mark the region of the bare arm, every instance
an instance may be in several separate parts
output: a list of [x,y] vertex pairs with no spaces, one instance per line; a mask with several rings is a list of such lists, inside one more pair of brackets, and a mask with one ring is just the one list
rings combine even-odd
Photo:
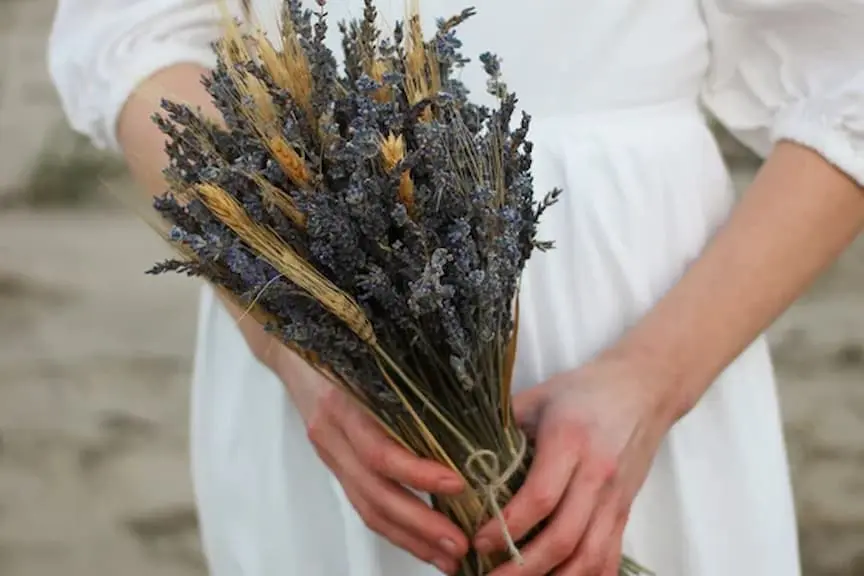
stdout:
[[[202,83],[201,77],[207,70],[195,64],[177,64],[155,74],[143,82],[124,105],[118,120],[118,140],[131,171],[136,180],[144,186],[146,191],[155,196],[165,192],[165,182],[161,171],[167,165],[167,157],[164,152],[166,137],[151,120],[152,113],[159,111],[158,95],[169,95],[172,100],[186,102],[194,108],[199,106],[207,115],[216,120],[221,119]],[[275,354],[282,347],[251,316],[245,316],[233,303],[223,300],[228,310],[238,322],[238,326],[255,357],[273,370],[282,369],[277,363],[284,364],[283,354]]]
[[864,228],[864,192],[857,184],[810,149],[790,142],[780,142],[769,157],[729,220],[682,279],[622,341],[611,354],[622,353],[634,357],[656,376],[662,400],[673,420],[683,416],[706,390],[715,377],[790,305],[826,267],[830,265]]

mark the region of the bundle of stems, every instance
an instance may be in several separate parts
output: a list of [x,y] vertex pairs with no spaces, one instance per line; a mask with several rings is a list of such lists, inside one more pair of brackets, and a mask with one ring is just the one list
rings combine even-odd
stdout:
[[[513,420],[511,386],[518,319],[517,295],[520,276],[533,250],[552,247],[536,238],[539,218],[561,193],[558,189],[535,201],[532,181],[528,115],[511,129],[517,99],[501,80],[499,60],[490,53],[480,56],[496,106],[475,105],[454,73],[465,64],[454,29],[475,12],[471,9],[439,22],[434,36],[425,39],[415,6],[387,37],[382,36],[373,0],[365,0],[362,19],[339,25],[345,57],[341,68],[325,43],[327,20],[322,1],[316,10],[305,10],[298,0],[285,0],[277,43],[257,28],[227,19],[223,37],[214,44],[219,63],[202,81],[226,122],[219,126],[183,104],[162,100],[164,113],[153,117],[168,138],[167,192],[154,205],[171,226],[166,236],[181,256],[154,266],[152,273],[174,271],[203,277],[262,321],[291,348],[362,404],[397,441],[419,456],[442,462],[463,476],[470,489],[457,498],[433,498],[433,504],[470,535],[497,514],[524,481],[532,450]],[[478,576],[518,554],[519,543],[512,543],[509,556],[468,555],[461,568],[463,576]],[[625,559],[621,574],[637,574],[639,567]]]

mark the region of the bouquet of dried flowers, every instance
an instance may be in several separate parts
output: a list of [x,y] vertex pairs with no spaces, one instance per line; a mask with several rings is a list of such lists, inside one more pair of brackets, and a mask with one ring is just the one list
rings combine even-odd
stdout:
[[[498,104],[494,109],[474,104],[453,72],[467,63],[453,30],[474,12],[470,9],[441,22],[431,39],[424,38],[417,13],[410,13],[386,39],[379,30],[373,0],[366,0],[362,19],[340,26],[344,51],[342,70],[324,43],[327,24],[322,0],[317,13],[301,8],[299,0],[284,1],[279,49],[259,30],[242,31],[239,23],[229,22],[224,35],[214,46],[219,64],[203,81],[225,121],[223,128],[181,104],[163,100],[164,115],[153,118],[168,137],[168,192],[154,202],[157,210],[171,226],[167,236],[182,256],[154,266],[152,273],[175,271],[203,277],[262,321],[289,346],[362,403],[394,438],[418,455],[440,461],[462,474],[471,488],[462,498],[436,499],[432,502],[470,535],[502,507],[523,482],[532,452],[513,420],[509,397],[519,311],[516,302],[521,273],[533,250],[551,247],[536,238],[539,217],[559,197],[559,189],[536,201],[532,184],[528,115],[511,129],[516,99],[502,81],[498,59],[489,53],[479,56]],[[507,558],[470,555],[463,564],[463,575],[480,575]],[[622,574],[636,574],[640,568],[625,560]]]

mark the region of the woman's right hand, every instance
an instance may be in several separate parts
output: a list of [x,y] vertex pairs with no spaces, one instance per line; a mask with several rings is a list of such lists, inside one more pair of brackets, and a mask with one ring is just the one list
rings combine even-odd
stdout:
[[464,489],[464,483],[457,473],[438,463],[415,456],[386,435],[381,426],[353,399],[283,346],[277,356],[275,370],[282,380],[305,422],[309,438],[318,454],[338,479],[350,501],[369,528],[421,560],[433,564],[445,574],[454,574],[468,549],[468,540],[461,530],[444,515],[434,510],[404,487],[409,487],[418,491],[446,495],[457,495]]

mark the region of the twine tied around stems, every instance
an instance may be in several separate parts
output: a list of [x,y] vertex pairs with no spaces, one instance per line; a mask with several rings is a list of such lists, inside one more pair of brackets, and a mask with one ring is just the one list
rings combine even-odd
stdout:
[[507,486],[510,479],[518,472],[526,454],[527,442],[523,432],[518,431],[517,442],[517,448],[509,465],[505,470],[501,471],[499,456],[493,451],[486,449],[479,449],[469,455],[465,463],[465,471],[477,490],[483,493],[483,508],[479,511],[477,523],[478,527],[486,512],[490,509],[499,522],[510,555],[520,566],[524,564],[524,560],[507,527],[498,499],[499,494]]

